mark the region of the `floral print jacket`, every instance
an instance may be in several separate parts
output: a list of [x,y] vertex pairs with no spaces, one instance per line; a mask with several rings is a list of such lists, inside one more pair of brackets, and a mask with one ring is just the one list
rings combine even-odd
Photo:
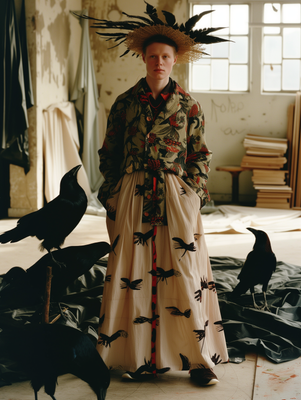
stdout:
[[116,192],[115,188],[120,179],[124,174],[144,170],[145,176],[144,188],[137,188],[137,194],[144,195],[144,203],[142,221],[149,222],[153,225],[166,225],[165,194],[165,188],[164,181],[166,172],[176,174],[188,184],[201,199],[200,205],[204,206],[209,198],[206,183],[208,178],[209,164],[212,154],[208,149],[205,141],[204,124],[204,114],[199,104],[174,81],[172,81],[174,90],[167,100],[164,108],[154,121],[151,107],[145,94],[142,78],[136,85],[118,97],[112,107],[108,119],[106,135],[102,148],[98,152],[100,159],[99,168],[104,177],[105,181],[99,190],[98,198],[105,208],[107,208],[107,200]]

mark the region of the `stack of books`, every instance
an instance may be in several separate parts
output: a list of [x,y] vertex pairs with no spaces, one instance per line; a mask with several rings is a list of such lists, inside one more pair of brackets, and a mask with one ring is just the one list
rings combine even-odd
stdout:
[[241,167],[251,169],[281,169],[287,163],[287,159],[284,156],[287,150],[288,145],[287,143],[287,139],[279,138],[273,138],[262,136],[257,135],[247,134],[244,140],[243,144],[246,150],[246,153],[241,162]]
[[269,208],[290,209],[290,201],[292,194],[292,189],[287,185],[254,185],[254,188],[258,191],[257,193],[256,206],[262,208]]
[[288,146],[288,141],[284,138],[273,138],[257,135],[247,134],[244,140],[243,144],[246,150],[246,153],[241,162],[241,167],[253,170],[252,182],[254,187],[257,192],[256,206],[264,208],[290,208],[290,201],[292,194],[292,189],[286,184],[288,171],[283,169],[287,162],[286,154]]

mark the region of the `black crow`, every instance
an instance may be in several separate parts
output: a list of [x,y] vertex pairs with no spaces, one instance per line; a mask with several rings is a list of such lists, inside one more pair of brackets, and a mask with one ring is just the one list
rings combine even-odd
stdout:
[[26,270],[20,267],[13,267],[2,277],[2,281],[0,285],[0,307],[6,306],[17,308],[26,305],[39,303],[43,297],[45,291],[46,275],[47,267],[52,266],[51,297],[51,301],[60,301],[62,296],[65,294],[66,288],[80,276],[84,274],[101,258],[111,251],[111,246],[106,242],[98,242],[80,246],[72,246],[53,251],[54,261],[49,253],[40,258],[37,262]]
[[98,400],[104,400],[106,396],[106,391],[110,383],[110,372],[95,347],[90,338],[82,332],[78,330],[65,325],[39,324],[32,324],[9,326],[0,321],[0,325],[4,332],[9,333],[8,344],[4,350],[6,356],[15,363],[14,369],[23,373],[30,381],[35,394],[35,400],[38,399],[38,391],[44,386],[46,393],[54,400],[58,376],[69,373],[74,375],[89,384],[96,395]]
[[84,191],[77,181],[77,173],[82,165],[78,165],[65,174],[61,180],[60,187],[60,192],[58,196],[48,203],[42,208],[34,212],[27,214],[19,219],[16,227],[0,235],[0,243],[17,242],[29,236],[35,236],[41,241],[40,250],[46,249],[49,253],[53,249],[59,249],[67,237],[79,223],[85,212],[87,207],[87,197]]
[[[248,227],[247,229],[255,235],[255,243],[252,250],[248,255],[238,277],[240,281],[234,289],[230,296],[230,298],[244,294],[249,288],[252,295],[254,307],[258,309],[269,310],[266,298],[266,293],[268,284],[271,277],[276,268],[276,257],[272,250],[270,241],[268,235],[263,231]],[[254,292],[255,292],[254,288],[257,284],[261,284],[264,297],[264,305],[262,308],[256,304]]]

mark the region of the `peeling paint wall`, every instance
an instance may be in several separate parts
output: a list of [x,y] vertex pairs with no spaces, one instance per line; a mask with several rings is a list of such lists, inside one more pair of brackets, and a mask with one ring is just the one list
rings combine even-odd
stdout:
[[[31,168],[26,177],[22,168],[10,165],[10,191],[11,203],[8,216],[19,217],[27,213],[42,207],[44,202],[43,185],[43,150],[42,143],[43,121],[42,114],[43,110],[52,104],[69,100],[69,94],[75,76],[78,59],[81,34],[81,28],[78,22],[68,11],[73,10],[78,10],[82,8],[81,0],[45,0],[41,1],[31,0],[25,0],[27,36],[35,105],[28,111],[29,121],[29,148]],[[21,3],[21,0],[16,0],[17,5]]]

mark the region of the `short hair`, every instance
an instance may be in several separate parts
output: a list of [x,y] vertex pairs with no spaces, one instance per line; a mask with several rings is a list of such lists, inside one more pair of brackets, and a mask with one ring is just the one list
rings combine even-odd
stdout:
[[148,46],[154,43],[161,43],[166,44],[174,48],[175,50],[176,55],[178,51],[178,47],[177,45],[173,40],[166,36],[164,35],[158,34],[147,38],[143,44],[143,52],[144,56],[146,54],[146,50]]

